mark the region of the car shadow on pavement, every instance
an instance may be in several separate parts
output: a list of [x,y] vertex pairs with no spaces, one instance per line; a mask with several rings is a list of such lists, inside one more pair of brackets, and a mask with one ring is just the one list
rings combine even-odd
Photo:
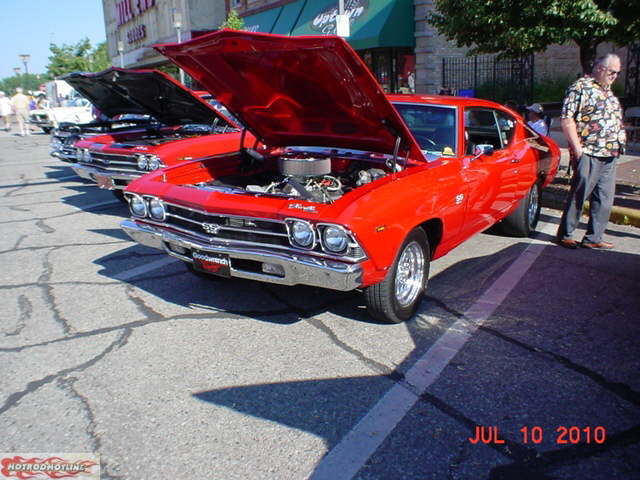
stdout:
[[[506,299],[445,368],[439,379],[418,397],[406,425],[399,423],[386,448],[376,452],[377,459],[365,467],[370,478],[399,478],[410,462],[419,464],[417,472],[437,472],[440,453],[447,467],[461,441],[473,436],[475,426],[505,423],[505,443],[480,446],[467,459],[476,469],[469,478],[512,479],[575,478],[596,461],[596,472],[623,475],[627,467],[640,471],[640,456],[636,456],[640,439],[640,384],[636,375],[640,365],[640,322],[633,321],[634,312],[640,311],[640,300],[637,296],[640,256],[632,254],[581,250],[570,252],[595,269],[609,267],[609,275],[575,277],[575,272],[558,259],[567,252],[559,247],[548,247]],[[451,323],[462,318],[465,312],[529,244],[521,243],[487,256],[464,260],[449,267],[430,280],[430,288],[417,317],[405,324],[416,346],[401,364],[375,375],[344,378],[313,378],[288,382],[243,385],[192,393],[196,399],[321,437],[330,451],[394,384],[404,385],[406,372]],[[523,425],[560,426],[567,418],[579,425],[607,425],[606,444],[584,443],[562,446],[549,440],[544,445],[523,444],[517,431]],[[610,278],[621,279],[614,293],[617,311],[599,312],[595,298],[607,291]],[[345,322],[359,316],[360,302],[354,299],[350,303],[329,307],[327,312],[344,317]],[[320,321],[329,329],[336,320],[319,315],[307,321]],[[367,359],[373,370],[384,370],[375,359]],[[571,297],[559,285],[571,286]],[[536,305],[548,305],[548,310],[535,309]],[[437,439],[432,432],[445,429]],[[619,457],[625,457],[627,464],[619,465]],[[246,293],[237,300],[246,301]]]

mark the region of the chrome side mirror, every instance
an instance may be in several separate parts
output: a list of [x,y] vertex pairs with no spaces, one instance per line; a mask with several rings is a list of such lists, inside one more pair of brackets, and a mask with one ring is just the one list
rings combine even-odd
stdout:
[[473,152],[474,156],[473,159],[475,159],[481,156],[482,155],[492,155],[494,151],[494,149],[493,145],[489,144],[479,144],[477,145],[476,145]]

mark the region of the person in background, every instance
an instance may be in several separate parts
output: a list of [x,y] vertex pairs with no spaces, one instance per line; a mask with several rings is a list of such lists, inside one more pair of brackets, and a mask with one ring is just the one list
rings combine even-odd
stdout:
[[30,129],[28,123],[30,98],[23,94],[23,89],[20,87],[16,87],[16,94],[12,97],[11,102],[17,119],[21,136],[30,135]]
[[12,104],[10,99],[6,96],[4,91],[0,91],[0,117],[4,123],[4,130],[8,132],[10,129],[10,116],[12,112]]
[[538,102],[526,107],[528,120],[527,125],[539,134],[541,135],[548,136],[548,127],[543,117],[543,108]]
[[[615,193],[616,175],[616,160],[624,151],[626,139],[620,102],[611,90],[611,86],[620,72],[621,66],[620,58],[613,53],[596,59],[591,76],[585,76],[578,79],[568,88],[561,112],[561,124],[563,132],[567,139],[574,168],[574,173],[568,200],[563,213],[557,235],[558,242],[562,247],[574,249],[579,246],[592,249],[611,249],[614,245],[602,239],[610,214]],[[571,237],[579,222],[585,200],[590,200],[590,207],[587,231],[580,245]]]

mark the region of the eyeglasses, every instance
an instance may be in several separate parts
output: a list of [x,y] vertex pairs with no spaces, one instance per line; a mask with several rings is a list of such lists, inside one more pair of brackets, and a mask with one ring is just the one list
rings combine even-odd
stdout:
[[607,67],[602,66],[603,70],[606,70],[606,74],[610,76],[615,76],[619,74],[621,72],[619,71],[613,70]]

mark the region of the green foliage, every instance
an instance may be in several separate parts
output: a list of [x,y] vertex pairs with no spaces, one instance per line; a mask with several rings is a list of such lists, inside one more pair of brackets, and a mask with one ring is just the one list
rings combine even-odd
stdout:
[[470,54],[498,53],[502,56],[516,57],[542,51],[551,44],[560,44],[573,41],[580,47],[580,59],[584,71],[589,71],[589,62],[595,58],[597,45],[606,41],[614,41],[622,46],[640,38],[640,17],[635,12],[640,11],[640,0],[539,0],[535,2],[528,0],[514,0],[507,2],[503,0],[436,0],[436,12],[427,17],[428,21],[449,40],[455,41],[459,47],[470,47]]
[[15,87],[22,87],[25,91],[25,92],[38,90],[40,85],[51,79],[49,76],[29,73],[30,74],[22,74],[5,78],[0,81],[0,90],[4,91],[7,96],[12,96],[15,92]]
[[88,38],[84,38],[74,45],[70,45],[64,44],[60,46],[54,44],[50,44],[50,49],[51,53],[47,67],[47,73],[53,77],[58,77],[76,71],[99,71],[108,67],[110,63],[105,42],[100,43],[93,48]]
[[240,17],[238,15],[236,11],[232,9],[229,13],[227,19],[220,26],[221,29],[225,28],[227,29],[242,30],[244,27],[244,20]]
[[560,102],[565,98],[566,91],[570,84],[576,80],[575,76],[567,75],[551,78],[543,78],[535,81],[533,91],[533,101],[538,103],[549,102]]

